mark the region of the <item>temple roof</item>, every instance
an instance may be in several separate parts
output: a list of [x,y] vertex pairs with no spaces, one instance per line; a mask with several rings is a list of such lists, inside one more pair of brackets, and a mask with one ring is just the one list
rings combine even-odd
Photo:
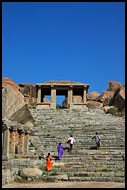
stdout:
[[87,84],[82,83],[78,82],[66,81],[47,81],[49,82],[39,83],[35,85],[85,85],[90,86]]

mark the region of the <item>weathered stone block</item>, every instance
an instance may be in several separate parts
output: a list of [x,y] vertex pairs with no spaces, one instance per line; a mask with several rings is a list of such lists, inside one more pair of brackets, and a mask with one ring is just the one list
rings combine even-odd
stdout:
[[24,168],[26,169],[21,169],[20,174],[21,177],[25,177],[29,178],[33,177],[40,176],[42,175],[42,171],[40,169],[36,168]]
[[15,113],[25,105],[24,99],[20,97],[16,91],[10,86],[6,86],[6,87],[2,89],[2,118],[6,118],[8,119]]
[[87,101],[87,107],[90,109],[101,109],[103,107],[103,103],[98,102],[94,101]]

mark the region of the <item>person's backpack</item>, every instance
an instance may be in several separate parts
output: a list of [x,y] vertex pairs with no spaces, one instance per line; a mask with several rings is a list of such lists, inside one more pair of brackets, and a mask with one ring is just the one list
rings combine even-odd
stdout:
[[69,144],[71,141],[69,138],[67,142]]

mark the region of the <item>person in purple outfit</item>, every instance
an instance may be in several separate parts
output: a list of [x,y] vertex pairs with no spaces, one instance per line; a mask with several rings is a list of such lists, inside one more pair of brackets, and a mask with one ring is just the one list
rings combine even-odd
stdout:
[[58,154],[58,158],[60,161],[63,153],[64,153],[63,151],[63,147],[60,142],[58,146],[57,145]]

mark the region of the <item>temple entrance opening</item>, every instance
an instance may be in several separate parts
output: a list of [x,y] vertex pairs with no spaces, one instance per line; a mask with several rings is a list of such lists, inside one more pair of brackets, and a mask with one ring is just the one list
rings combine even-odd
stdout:
[[[88,91],[89,85],[87,84],[79,83],[68,81],[48,81],[50,82],[41,83],[36,85],[37,91],[38,96],[37,94],[38,99],[37,106],[38,109],[56,109],[59,103],[60,102],[60,107],[64,108],[73,109],[82,108],[86,108],[86,95]],[[59,101],[60,99],[61,101]]]
[[65,96],[59,96],[61,95],[57,96],[56,97],[56,108],[60,108],[60,109],[64,108],[62,102],[63,104],[64,99],[65,101]]
[[[67,100],[67,92],[63,93],[66,95],[59,95],[59,93],[57,94],[56,92],[56,109],[66,109],[67,107],[67,102],[66,104]],[[48,95],[46,96],[44,96],[44,98],[42,100],[43,103],[51,103],[51,94],[50,96]]]
[[51,102],[51,94],[50,96],[48,95],[49,96],[44,96],[44,99],[43,97],[42,102]]

